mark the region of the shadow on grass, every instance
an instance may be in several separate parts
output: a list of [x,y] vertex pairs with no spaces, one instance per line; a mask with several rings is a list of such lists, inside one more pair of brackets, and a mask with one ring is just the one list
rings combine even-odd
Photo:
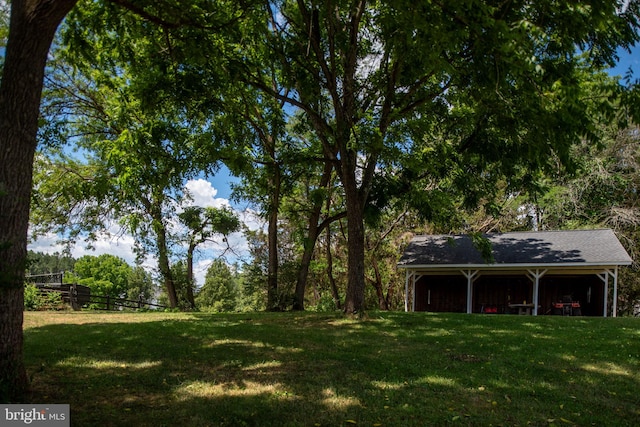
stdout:
[[375,313],[363,322],[322,314],[182,315],[148,321],[141,312],[137,321],[120,322],[117,313],[104,323],[74,324],[80,315],[69,315],[68,323],[29,328],[25,332],[25,354],[36,402],[72,404],[72,425],[198,426],[343,425],[347,424],[392,426],[399,425],[635,425],[640,416],[640,337],[637,319],[526,318],[515,316],[487,316]]

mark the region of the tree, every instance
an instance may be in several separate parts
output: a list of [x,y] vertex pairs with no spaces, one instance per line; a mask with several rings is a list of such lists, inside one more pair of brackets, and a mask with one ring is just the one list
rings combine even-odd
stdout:
[[[157,5],[151,1],[147,8],[124,2],[131,12],[124,12],[107,3],[95,2],[75,10],[66,22],[62,37],[66,44],[55,54],[64,60],[59,72],[52,73],[49,108],[44,109],[51,125],[46,135],[63,140],[71,134],[73,142],[91,156],[90,161],[95,167],[87,175],[71,167],[63,167],[63,171],[81,176],[78,187],[89,187],[89,191],[79,191],[71,184],[71,195],[79,197],[84,207],[88,205],[98,209],[83,210],[76,229],[82,232],[106,231],[110,225],[104,219],[118,222],[136,236],[139,253],[154,252],[172,308],[178,304],[170,266],[175,238],[171,220],[184,196],[183,187],[186,180],[200,174],[215,173],[222,158],[221,141],[225,140],[226,109],[222,108],[224,96],[218,93],[232,79],[225,70],[222,52],[234,42],[239,33],[237,23],[245,8],[252,9],[250,4],[238,5],[220,2],[197,2],[186,10],[171,0]],[[58,198],[59,188],[51,196]]]
[[[76,161],[56,163],[42,176],[46,181],[39,181],[33,197],[36,201],[34,213],[47,212],[37,217],[48,221],[39,225],[45,228],[60,227],[77,233],[88,232],[90,238],[100,233],[105,233],[117,221],[137,238],[138,248],[141,254],[151,251],[157,255],[159,269],[163,278],[171,306],[176,307],[178,303],[170,267],[172,235],[169,221],[175,214],[177,202],[181,197],[183,181],[194,173],[194,164],[187,162],[190,148],[186,142],[187,136],[163,119],[129,108],[129,118],[143,120],[118,128],[105,128],[110,132],[100,139],[84,141],[84,148],[92,155],[91,164],[81,164],[79,168]],[[115,118],[107,112],[106,106],[97,106],[99,111],[108,113],[99,117],[106,123],[115,123]],[[76,206],[84,207],[84,209],[68,209]],[[56,179],[56,185],[51,185],[52,179]],[[131,105],[129,99],[122,104]],[[113,94],[112,101],[118,98]]]
[[[576,157],[582,159],[582,164],[575,176],[561,176],[531,208],[536,215],[536,221],[539,229],[575,229],[589,227],[605,227],[613,229],[632,259],[638,260],[640,214],[638,189],[640,185],[640,152],[639,148],[640,132],[637,126],[619,129],[615,126],[604,126],[608,134],[603,147],[597,147],[584,143],[576,149]],[[621,269],[619,295],[620,301],[619,308],[622,314],[631,314],[640,299],[640,282],[638,278],[638,261],[629,268]]]
[[[26,392],[28,383],[22,357],[23,347],[22,321],[23,297],[22,289],[25,269],[29,207],[39,110],[45,66],[49,50],[58,26],[75,5],[78,0],[13,0],[11,4],[10,26],[5,50],[0,91],[0,218],[0,331],[0,396],[1,400],[20,401]],[[153,22],[177,25],[184,23],[183,15],[202,10],[195,7],[185,9],[181,3],[165,2],[152,2],[152,9],[122,0],[112,0],[116,4],[130,7]],[[159,11],[159,15],[168,17],[167,23],[149,11]],[[199,14],[200,19],[204,25],[211,15]]]
[[[267,310],[278,310],[278,272],[279,268],[278,249],[278,226],[281,197],[287,186],[287,169],[288,155],[291,151],[290,140],[286,135],[287,115],[283,109],[283,102],[269,97],[265,97],[258,91],[247,85],[241,79],[229,86],[232,90],[231,102],[227,101],[227,109],[234,115],[233,126],[241,130],[234,133],[235,141],[230,141],[235,145],[244,144],[244,155],[235,154],[226,160],[227,166],[242,179],[242,184],[235,189],[235,197],[254,201],[267,218],[268,253],[267,278]],[[263,54],[265,61],[254,64],[259,70],[265,84],[275,91],[281,91],[276,70],[270,66],[271,61]],[[273,22],[274,16],[270,15],[269,19]]]
[[267,231],[268,241],[267,296],[267,310],[278,310],[278,280],[279,276],[278,239],[278,229],[279,213],[283,187],[283,181],[286,167],[283,163],[282,145],[283,121],[282,105],[266,105],[262,108],[255,108],[254,112],[248,111],[244,115],[250,127],[255,135],[253,147],[254,153],[247,167],[241,169],[239,173],[243,178],[244,184],[239,192],[246,198],[257,198],[268,219]]
[[33,160],[36,146],[40,100],[47,55],[58,25],[75,4],[77,0],[46,1],[42,0],[13,0],[11,4],[10,28],[5,51],[0,90],[0,219],[0,311],[0,400],[16,402],[23,400],[29,385],[23,363],[23,335],[22,330],[23,308],[23,285],[27,254],[27,236]]
[[269,309],[276,310],[282,309],[282,297],[287,293],[283,275],[278,272],[281,266],[287,266],[288,271],[292,265],[293,259],[279,259],[283,249],[278,246],[286,246],[292,242],[281,242],[283,235],[283,227],[291,226],[296,229],[295,234],[300,248],[299,259],[295,261],[298,265],[293,305],[294,310],[304,310],[304,297],[310,265],[319,233],[333,220],[340,216],[329,218],[322,218],[322,210],[330,192],[328,188],[333,174],[333,166],[331,162],[323,161],[322,149],[309,131],[308,125],[302,116],[290,116],[287,123],[287,135],[276,141],[264,141],[256,147],[256,153],[253,157],[255,166],[244,171],[242,185],[236,188],[236,194],[241,197],[258,203],[268,220],[267,240],[268,254],[267,280],[270,298],[268,304]]
[[[144,20],[135,15],[125,14],[123,19],[130,24],[127,36],[159,41],[147,50],[141,50],[133,61],[123,57],[128,49],[87,62],[82,55],[71,55],[65,49],[56,52],[64,61],[50,80],[46,112],[51,123],[62,123],[63,134],[49,133],[54,138],[63,139],[70,130],[74,136],[73,141],[87,153],[89,160],[84,164],[72,159],[63,158],[44,179],[60,178],[54,187],[39,182],[36,200],[43,199],[49,227],[59,220],[65,228],[88,233],[106,232],[115,220],[136,237],[140,253],[152,252],[156,255],[171,307],[177,307],[178,301],[170,265],[173,239],[170,221],[180,200],[184,197],[182,189],[187,179],[202,171],[212,171],[216,166],[215,152],[207,126],[208,119],[190,109],[190,99],[170,97],[161,98],[155,93],[149,94],[145,86],[150,75],[134,73],[144,64],[150,73],[158,72],[158,59],[172,42],[170,37],[159,37],[163,29],[148,28]],[[115,45],[113,33],[105,32],[83,41],[97,52]],[[77,218],[69,218],[70,206],[82,205]],[[72,34],[75,21],[71,18],[67,31]],[[172,81],[167,91],[174,95],[171,90],[178,82]],[[116,19],[107,21],[117,27]],[[59,183],[64,183],[62,190],[70,189],[61,193]],[[51,211],[61,213],[52,217]],[[202,148],[209,143],[208,151]]]
[[68,255],[63,255],[59,253],[48,254],[44,253],[29,251],[28,254],[28,275],[48,274],[72,271],[76,260]]
[[110,296],[118,298],[122,298],[126,295],[129,288],[129,280],[133,272],[131,267],[122,258],[108,254],[104,254],[99,256],[93,256],[87,255],[80,258],[76,261],[74,271],[79,280],[79,284],[85,285],[90,287],[92,292],[97,295]]
[[240,292],[236,275],[223,260],[218,259],[213,261],[206,274],[204,284],[198,291],[196,298],[197,306],[202,309],[223,312],[233,311],[237,308]]
[[138,265],[133,267],[129,276],[127,292],[125,297],[130,300],[136,300],[141,299],[145,301],[149,301],[156,296],[156,286],[153,282],[151,275],[141,266]]
[[[479,182],[494,169],[504,176],[522,169],[540,169],[550,157],[570,164],[569,149],[589,128],[589,118],[575,92],[580,86],[575,72],[583,65],[576,53],[576,47],[589,55],[589,64],[612,64],[617,46],[627,46],[638,38],[638,8],[635,3],[622,13],[615,2],[593,1],[579,7],[547,1],[522,4],[492,2],[469,5],[465,0],[437,4],[422,2],[362,2],[323,2],[283,1],[280,12],[282,19],[267,37],[275,59],[279,58],[283,80],[295,90],[286,93],[276,92],[256,78],[250,82],[271,95],[303,110],[308,117],[323,147],[324,155],[334,164],[343,188],[347,209],[348,253],[349,276],[345,312],[354,313],[364,309],[364,226],[365,208],[381,166],[422,150],[422,158],[432,151],[454,155],[454,160],[472,161],[472,171],[461,161],[455,169],[463,173],[451,177],[451,185],[466,186],[471,175]],[[449,125],[447,139],[433,140],[434,130]],[[472,204],[475,193],[466,201]]]
[[250,230],[244,232],[248,242],[248,246],[250,253],[250,261],[243,264],[241,276],[242,296],[242,307],[244,311],[261,310],[267,309],[267,294],[268,290],[264,285],[267,277],[268,263],[268,247],[265,241],[263,230],[258,229],[254,231]]
[[70,277],[66,279],[89,287],[93,295],[109,296],[117,298],[123,298],[136,301],[140,298],[147,301],[155,297],[155,287],[149,273],[140,266],[131,267],[124,259],[110,254],[104,254],[97,256],[86,255],[75,261],[75,268]]
[[221,234],[223,242],[227,242],[227,236],[232,233],[240,230],[240,221],[233,211],[227,207],[221,208],[192,206],[184,209],[184,211],[178,214],[179,219],[188,228],[188,239],[186,280],[189,285],[187,289],[187,300],[192,309],[196,307],[193,292],[194,281],[193,276],[193,264],[194,252],[198,246],[208,241],[213,241],[213,237]]

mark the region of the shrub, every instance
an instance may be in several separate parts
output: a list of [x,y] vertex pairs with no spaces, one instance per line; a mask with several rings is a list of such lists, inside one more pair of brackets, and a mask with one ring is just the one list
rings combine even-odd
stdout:
[[24,290],[24,306],[25,310],[33,311],[38,310],[41,304],[41,299],[40,292],[34,284],[26,284]]
[[33,284],[27,284],[24,288],[24,308],[29,311],[46,310],[56,310],[61,308],[63,304],[61,296],[58,292],[49,292],[44,294]]

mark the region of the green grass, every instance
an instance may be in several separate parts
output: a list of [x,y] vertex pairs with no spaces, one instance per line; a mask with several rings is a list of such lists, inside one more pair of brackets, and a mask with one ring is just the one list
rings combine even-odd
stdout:
[[25,358],[32,383],[34,403],[70,403],[73,425],[80,426],[429,426],[457,425],[552,426],[637,426],[640,422],[640,319],[619,319],[411,313],[370,313],[365,320],[352,320],[336,314],[288,313],[233,314],[137,313],[55,313],[25,312]]

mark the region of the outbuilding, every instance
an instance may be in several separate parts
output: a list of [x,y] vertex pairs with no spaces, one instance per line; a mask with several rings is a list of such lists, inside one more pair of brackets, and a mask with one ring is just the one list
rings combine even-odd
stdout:
[[488,234],[478,241],[490,244],[483,255],[469,235],[420,235],[413,238],[398,263],[398,267],[406,271],[405,292],[405,311],[420,311],[482,313],[557,314],[597,316],[616,316],[619,267],[632,264],[632,260],[611,229],[519,232]]

